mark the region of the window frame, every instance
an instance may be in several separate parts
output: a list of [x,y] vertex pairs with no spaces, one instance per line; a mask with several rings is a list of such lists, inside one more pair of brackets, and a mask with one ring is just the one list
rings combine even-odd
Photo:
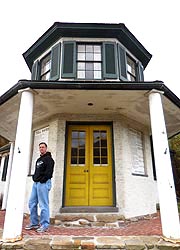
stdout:
[[[126,51],[126,56],[127,72],[127,80],[131,82],[133,82],[137,81],[137,72],[138,74],[137,69],[137,64],[136,60],[131,57],[133,56],[130,56]],[[128,64],[128,59],[133,63],[134,67],[135,68],[131,67],[131,66],[132,65]],[[128,75],[130,78],[131,79],[133,78],[134,80],[129,80]],[[134,75],[132,72],[134,69]],[[130,66],[131,70],[128,69]]]
[[[40,80],[43,80],[41,81],[45,80],[49,80],[50,78],[51,64],[51,51],[45,55],[40,61],[40,77],[39,75]],[[46,58],[50,59],[48,60],[47,61],[49,65],[49,68],[42,73],[42,68],[43,70],[42,66],[43,62]],[[48,79],[41,79],[45,76],[48,76],[49,75]],[[46,68],[46,63],[45,66]]]
[[[102,48],[102,44],[100,41],[99,43],[95,42],[76,42],[76,79],[81,80],[102,80],[103,78],[103,63]],[[86,60],[86,55],[88,54],[86,50],[86,46],[89,46],[87,45],[93,46],[93,50],[92,54],[95,55],[94,51],[94,47],[96,46],[100,46],[100,53],[96,53],[99,54],[100,54],[101,59],[99,60]],[[86,64],[89,64],[87,63],[91,63],[93,64],[93,68],[92,72],[94,77],[94,72],[98,71],[99,73],[100,71],[101,77],[99,78],[94,78],[96,77],[90,78],[86,78],[86,73],[91,70],[86,70]],[[85,74],[85,77],[83,78],[79,78],[78,76],[78,72],[81,70],[78,70],[78,63],[83,63],[85,64],[85,68],[84,71],[82,70]],[[78,46],[80,46],[83,45],[85,46],[85,50],[83,54],[85,55],[85,59],[84,60],[78,59]],[[94,64],[97,63],[101,65],[100,70],[94,70]]]

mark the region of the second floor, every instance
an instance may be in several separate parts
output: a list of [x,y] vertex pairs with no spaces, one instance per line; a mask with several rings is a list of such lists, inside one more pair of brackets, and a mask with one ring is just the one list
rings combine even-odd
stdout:
[[23,55],[32,73],[31,80],[45,81],[76,80],[82,81],[91,80],[103,81],[113,79],[111,80],[134,82],[144,82],[144,70],[152,56],[133,35],[126,27],[124,24],[90,24],[56,23],[41,37]]

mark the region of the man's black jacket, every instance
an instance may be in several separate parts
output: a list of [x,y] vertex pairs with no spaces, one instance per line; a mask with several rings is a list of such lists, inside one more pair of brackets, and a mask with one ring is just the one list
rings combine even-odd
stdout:
[[53,160],[50,152],[46,152],[46,153],[38,158],[36,162],[34,175],[32,177],[34,182],[37,182],[44,183],[49,179],[51,179],[53,175],[54,165],[54,160]]

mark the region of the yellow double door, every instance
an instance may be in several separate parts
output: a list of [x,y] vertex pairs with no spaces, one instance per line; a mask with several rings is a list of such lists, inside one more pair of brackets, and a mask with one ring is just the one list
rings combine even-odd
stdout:
[[112,206],[113,204],[112,172],[112,148],[111,127],[107,125],[69,125],[68,130],[68,141],[67,154],[65,190],[65,206]]

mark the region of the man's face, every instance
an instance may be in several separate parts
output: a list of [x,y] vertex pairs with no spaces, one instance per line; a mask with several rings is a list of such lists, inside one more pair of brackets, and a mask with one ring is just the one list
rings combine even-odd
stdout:
[[43,155],[46,153],[47,149],[46,145],[44,144],[40,144],[39,147],[40,154]]

